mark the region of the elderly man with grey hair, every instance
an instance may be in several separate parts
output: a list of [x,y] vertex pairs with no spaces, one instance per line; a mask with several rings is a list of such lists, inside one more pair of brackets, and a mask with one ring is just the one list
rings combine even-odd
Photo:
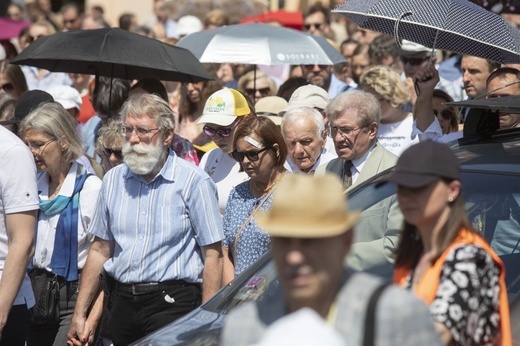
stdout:
[[96,212],[92,221],[90,231],[95,237],[87,258],[73,320],[68,334],[70,342],[85,341],[92,335],[92,324],[87,318],[88,311],[100,287],[100,276],[102,272],[105,279],[101,283],[111,298],[111,337],[114,345],[127,345],[188,313],[210,297],[221,287],[222,267],[222,254],[221,241],[224,237],[217,199],[217,190],[214,182],[203,170],[185,160],[179,159],[169,147],[174,134],[173,112],[168,103],[155,94],[138,94],[129,98],[122,109],[123,159],[125,163],[112,168],[104,177]]
[[[315,175],[322,175],[328,172],[339,176],[343,184],[344,189],[348,190],[379,173],[395,165],[397,161],[397,157],[382,146],[377,139],[378,130],[381,114],[380,104],[376,97],[368,92],[353,90],[339,95],[333,99],[326,109],[328,119],[338,158],[318,168]],[[403,220],[394,196],[385,199],[366,210],[362,214],[347,262],[350,268],[379,274],[391,272],[394,258],[393,251],[396,245]]]
[[288,171],[295,172],[300,172],[310,174],[314,174],[317,167],[330,161],[336,157],[336,156],[326,150],[325,146],[327,134],[322,116],[318,110],[309,107],[303,106],[287,111],[282,119],[281,127],[282,133],[288,149],[288,157],[285,166]]

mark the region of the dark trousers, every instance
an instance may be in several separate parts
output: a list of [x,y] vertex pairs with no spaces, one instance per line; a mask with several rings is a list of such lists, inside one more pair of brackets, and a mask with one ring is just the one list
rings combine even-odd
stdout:
[[79,281],[73,281],[75,282],[64,283],[60,288],[60,324],[36,325],[31,326],[27,344],[29,346],[61,346],[66,345],[67,339],[67,334],[72,318],[78,293]]
[[12,306],[5,325],[2,332],[0,339],[0,346],[24,346],[26,341],[31,319],[31,314],[29,310],[25,304],[21,305],[16,305]]
[[179,318],[196,308],[201,302],[201,292],[200,287],[190,285],[186,286],[177,286],[167,290],[158,292],[138,295],[134,295],[129,292],[123,292],[116,289],[112,291],[110,298],[111,308],[110,312],[111,316],[110,332],[112,341],[115,346],[125,346],[145,336]]

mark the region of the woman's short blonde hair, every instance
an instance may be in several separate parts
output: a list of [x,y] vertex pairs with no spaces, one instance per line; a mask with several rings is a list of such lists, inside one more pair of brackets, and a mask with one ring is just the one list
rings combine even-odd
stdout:
[[370,87],[379,95],[384,99],[390,102],[393,107],[400,107],[410,100],[410,95],[407,86],[398,74],[388,66],[383,66],[379,65],[371,68],[363,73],[360,78],[360,83],[362,87]]
[[[238,81],[237,86],[238,91],[242,92],[243,94],[247,94],[246,89],[247,84],[255,79],[255,71],[251,70],[243,75]],[[275,81],[266,73],[260,70],[256,70],[256,80],[265,79],[269,86],[270,92],[270,96],[275,96],[277,93],[277,87]]]

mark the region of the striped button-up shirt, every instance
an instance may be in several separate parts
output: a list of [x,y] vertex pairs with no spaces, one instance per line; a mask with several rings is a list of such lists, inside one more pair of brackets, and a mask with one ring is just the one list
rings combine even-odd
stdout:
[[215,184],[203,170],[188,162],[179,158],[170,150],[166,162],[159,173],[151,182],[147,182],[142,176],[132,173],[125,164],[113,168],[104,177],[97,210],[92,223],[92,233],[102,239],[115,241],[114,255],[105,263],[104,268],[110,276],[123,283],[158,282],[170,280],[184,280],[190,282],[201,282],[204,263],[200,247],[219,242],[224,238],[218,204]]

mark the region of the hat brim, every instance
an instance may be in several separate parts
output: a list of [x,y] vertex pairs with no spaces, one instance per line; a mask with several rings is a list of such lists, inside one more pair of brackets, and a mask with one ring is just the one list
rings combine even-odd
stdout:
[[274,115],[269,115],[257,114],[260,116],[266,117],[268,118],[276,124],[274,125],[280,126],[282,122],[282,117]]
[[20,122],[20,120],[17,120],[13,119],[15,120],[0,121],[0,125],[7,125],[16,124]]
[[214,124],[220,126],[229,126],[235,121],[238,116],[233,115],[211,114],[203,114],[201,118],[198,122],[198,124],[203,124],[207,123]]
[[393,182],[398,185],[409,188],[418,188],[426,186],[435,181],[440,179],[440,177],[435,175],[430,175],[413,173],[394,171],[387,180],[388,181]]
[[361,214],[357,212],[349,212],[341,222],[331,222],[327,223],[327,220],[318,220],[311,222],[304,217],[297,219],[285,218],[281,220],[273,219],[269,211],[258,211],[254,217],[258,225],[270,235],[276,237],[299,238],[327,238],[340,235],[352,229],[356,224],[360,218]]

